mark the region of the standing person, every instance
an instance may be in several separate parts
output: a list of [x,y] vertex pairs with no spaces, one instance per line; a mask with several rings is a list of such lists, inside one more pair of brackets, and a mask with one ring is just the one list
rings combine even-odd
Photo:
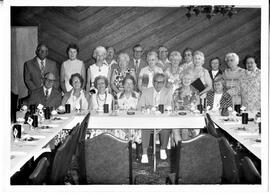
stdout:
[[[139,100],[137,107],[138,110],[141,110],[142,107],[147,106],[155,107],[159,105],[159,104],[163,104],[165,106],[171,106],[171,101],[172,97],[170,91],[165,87],[165,83],[166,79],[164,74],[162,73],[156,73],[153,78],[153,87],[148,88],[143,91],[140,99]],[[150,137],[151,130],[147,129],[143,129],[145,130],[142,130],[142,141],[143,153],[141,161],[143,163],[148,163],[147,149],[148,149]],[[164,160],[168,158],[167,157],[166,150],[169,138],[170,132],[171,131],[167,129],[165,130],[161,130],[160,134],[161,138],[160,158]]]
[[94,87],[94,81],[96,77],[101,75],[106,77],[109,81],[110,78],[109,77],[110,73],[108,65],[106,65],[105,60],[107,53],[106,49],[102,46],[97,46],[99,47],[96,47],[93,53],[93,57],[96,59],[96,63],[90,66],[87,71],[87,78],[86,91],[90,91],[91,90],[89,89]]
[[141,92],[145,89],[153,86],[152,82],[154,74],[157,73],[163,73],[163,70],[159,67],[157,66],[158,60],[158,56],[156,52],[152,51],[147,54],[147,60],[148,66],[145,67],[141,69],[138,80],[138,87]]
[[43,82],[43,86],[40,87],[36,89],[31,93],[29,98],[27,102],[28,106],[32,104],[39,105],[37,104],[41,104],[45,107],[53,107],[55,110],[61,103],[62,96],[60,91],[53,87],[55,80],[56,80],[54,74],[50,72],[48,72],[44,75]]
[[[138,80],[139,74],[142,68],[146,67],[147,65],[146,61],[142,58],[143,52],[143,47],[139,44],[138,44],[133,47],[133,57],[130,61],[130,66],[135,68],[136,79]],[[137,82],[136,86],[138,84]]]
[[180,66],[182,66],[184,71],[189,71],[189,70],[194,68],[193,59],[193,49],[189,48],[187,48],[183,51],[183,55],[184,61],[183,59],[184,63]]
[[[75,44],[71,43],[73,44],[69,44],[66,50],[66,53],[68,57],[68,60],[64,61],[61,67],[60,77],[60,81],[62,90],[64,93],[69,92],[72,88],[73,87],[69,84],[69,80],[72,74],[79,73],[85,81],[86,73],[84,62],[76,58],[79,52],[79,47]],[[81,87],[84,88],[85,86],[85,82],[84,85]]]
[[157,65],[159,67],[163,70],[163,72],[167,69],[171,62],[169,61],[168,56],[168,50],[165,46],[161,46],[160,48],[159,46],[158,53],[158,57],[159,59]]
[[216,78],[222,76],[222,72],[223,73],[221,69],[220,68],[220,61],[219,57],[215,57],[211,59],[210,62],[210,67],[211,69],[209,70],[209,74],[212,80],[212,81]]
[[170,58],[171,63],[166,70],[165,73],[166,76],[168,81],[167,83],[167,87],[172,88],[172,93],[174,92],[176,88],[180,87],[181,82],[180,77],[181,73],[183,70],[182,66],[180,66],[180,65],[182,58],[181,53],[177,51],[174,51],[170,53],[169,60]]
[[254,56],[249,55],[245,57],[244,62],[246,69],[245,73],[242,76],[240,80],[240,91],[241,95],[242,105],[246,107],[248,111],[260,111],[261,109],[261,70],[257,68],[257,65],[256,60]]
[[117,64],[116,60],[114,59],[115,57],[115,49],[112,47],[108,47],[107,50],[107,55],[105,61],[104,61],[106,65],[107,65],[110,69],[113,64]]
[[199,94],[201,98],[205,98],[206,97],[206,93],[212,89],[212,80],[210,77],[208,70],[203,67],[203,66],[205,59],[204,54],[200,51],[195,51],[193,55],[193,60],[194,68],[190,71],[192,72],[194,76],[194,80],[198,79],[199,78],[205,87]]
[[223,77],[226,83],[226,88],[228,89],[227,91],[232,97],[233,106],[237,104],[241,104],[240,84],[240,79],[243,75],[245,72],[245,70],[239,67],[238,68],[239,60],[239,56],[235,53],[228,53],[225,57],[225,62],[227,63],[228,67],[225,71],[224,70]]
[[36,56],[32,59],[24,63],[24,80],[30,94],[33,90],[34,90],[41,87],[43,84],[43,79],[45,74],[49,72],[53,73],[55,77],[54,85],[53,86],[57,89],[59,89],[59,72],[57,66],[55,62],[47,58],[48,54],[48,48],[45,44],[41,43],[37,46],[36,51]]
[[122,81],[128,74],[133,76],[136,81],[136,77],[134,68],[129,67],[129,63],[130,59],[127,53],[120,53],[118,57],[118,62],[117,66],[111,69],[113,69],[111,72],[112,76],[111,77],[111,87],[113,96],[116,97],[118,93],[123,91],[124,89],[122,82]]

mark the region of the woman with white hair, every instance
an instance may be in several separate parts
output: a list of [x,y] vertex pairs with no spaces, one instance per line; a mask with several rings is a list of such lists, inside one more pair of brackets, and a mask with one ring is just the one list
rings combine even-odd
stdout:
[[199,94],[201,98],[205,98],[206,97],[206,93],[212,89],[212,80],[207,69],[204,68],[203,65],[205,61],[205,58],[203,52],[199,51],[195,51],[193,54],[193,60],[194,68],[190,71],[192,72],[194,76],[194,80],[198,79],[199,78],[204,85],[205,87]]
[[226,88],[228,89],[227,91],[232,97],[233,106],[237,104],[241,104],[240,85],[240,80],[241,76],[245,73],[245,70],[239,67],[238,68],[239,60],[239,56],[235,53],[227,53],[225,57],[225,62],[227,63],[228,67],[224,72],[223,77],[226,83]]
[[165,72],[165,74],[167,78],[167,86],[168,88],[172,88],[172,92],[174,92],[176,88],[180,87],[180,82],[181,84],[180,78],[180,74],[183,70],[182,66],[178,65],[180,64],[182,60],[182,56],[181,56],[180,52],[176,51],[172,51],[170,54],[169,59],[171,63],[169,65]]
[[147,88],[153,87],[153,81],[154,74],[159,73],[163,73],[163,70],[159,67],[157,66],[158,60],[158,54],[154,51],[152,51],[147,54],[147,60],[148,66],[142,68],[139,74],[138,83],[138,87],[140,91],[142,91]]
[[124,78],[128,74],[134,77],[135,81],[136,80],[135,69],[130,67],[129,64],[130,58],[128,54],[124,53],[120,53],[117,60],[118,64],[116,64],[112,67],[111,72],[111,87],[113,96],[116,97],[118,93],[123,91],[124,89],[122,82]]
[[93,53],[93,57],[96,59],[96,63],[90,66],[87,71],[87,80],[86,91],[90,92],[90,88],[94,87],[94,81],[96,77],[101,75],[107,77],[105,78],[109,79],[109,67],[110,66],[106,65],[105,60],[107,53],[106,49],[102,46],[97,46],[99,47],[96,47]]

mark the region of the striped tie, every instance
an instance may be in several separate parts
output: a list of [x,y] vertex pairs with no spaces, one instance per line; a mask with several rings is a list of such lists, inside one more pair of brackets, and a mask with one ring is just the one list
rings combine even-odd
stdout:
[[44,61],[41,61],[41,75],[44,76],[45,66]]

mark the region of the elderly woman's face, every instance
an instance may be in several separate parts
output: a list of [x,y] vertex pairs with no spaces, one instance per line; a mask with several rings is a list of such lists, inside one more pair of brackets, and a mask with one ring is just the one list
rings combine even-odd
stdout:
[[248,58],[246,61],[246,67],[248,71],[255,71],[255,70],[257,66],[257,64],[255,62],[254,58]]
[[74,89],[80,89],[81,87],[81,82],[79,78],[78,77],[74,77],[72,80],[72,85]]
[[185,62],[187,62],[188,63],[192,61],[192,52],[190,51],[186,51],[184,54],[184,58]]
[[222,93],[223,89],[223,86],[221,82],[214,82],[214,86],[215,92],[220,93]]
[[158,60],[156,56],[154,55],[150,55],[147,59],[148,64],[150,68],[152,68],[157,64]]
[[179,66],[180,62],[181,62],[181,58],[177,57],[179,56],[174,55],[170,55],[169,60],[171,61],[172,65],[172,66],[176,67]]
[[166,50],[165,48],[160,51],[159,52],[159,59],[163,59],[163,60],[167,58],[168,54],[167,48]]
[[182,84],[185,86],[190,86],[190,85],[192,82],[192,77],[190,76],[183,76],[182,80]]
[[113,59],[114,55],[114,49],[111,47],[107,49],[107,57],[105,58],[109,59]]
[[97,52],[96,55],[96,61],[99,62],[103,62],[106,56],[106,54],[102,52]]
[[75,60],[77,56],[77,50],[73,48],[70,48],[68,52],[68,56],[70,60]]
[[124,84],[124,90],[129,92],[132,91],[133,91],[134,87],[133,81],[131,79],[127,79]]
[[238,65],[236,60],[234,56],[228,56],[226,62],[229,68],[232,69],[236,68]]
[[121,69],[125,69],[128,65],[128,61],[129,62],[125,56],[121,56],[121,54],[118,59],[119,66]]
[[106,88],[105,80],[104,79],[100,79],[98,80],[97,81],[97,88],[99,92],[100,93],[104,93]]
[[219,68],[219,64],[220,66],[219,61],[218,59],[213,59],[211,62],[211,69],[215,71],[217,71]]
[[194,55],[193,58],[193,62],[196,67],[201,66],[204,64],[204,58],[200,55],[196,54],[198,55]]

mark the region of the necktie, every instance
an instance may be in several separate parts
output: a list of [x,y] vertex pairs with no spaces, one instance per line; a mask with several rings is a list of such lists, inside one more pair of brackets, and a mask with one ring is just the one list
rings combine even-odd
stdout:
[[137,70],[139,67],[139,61],[137,60],[135,61],[136,65]]
[[42,77],[44,74],[45,66],[44,61],[41,61],[41,73]]
[[46,88],[45,93],[46,100],[49,96],[49,92]]

